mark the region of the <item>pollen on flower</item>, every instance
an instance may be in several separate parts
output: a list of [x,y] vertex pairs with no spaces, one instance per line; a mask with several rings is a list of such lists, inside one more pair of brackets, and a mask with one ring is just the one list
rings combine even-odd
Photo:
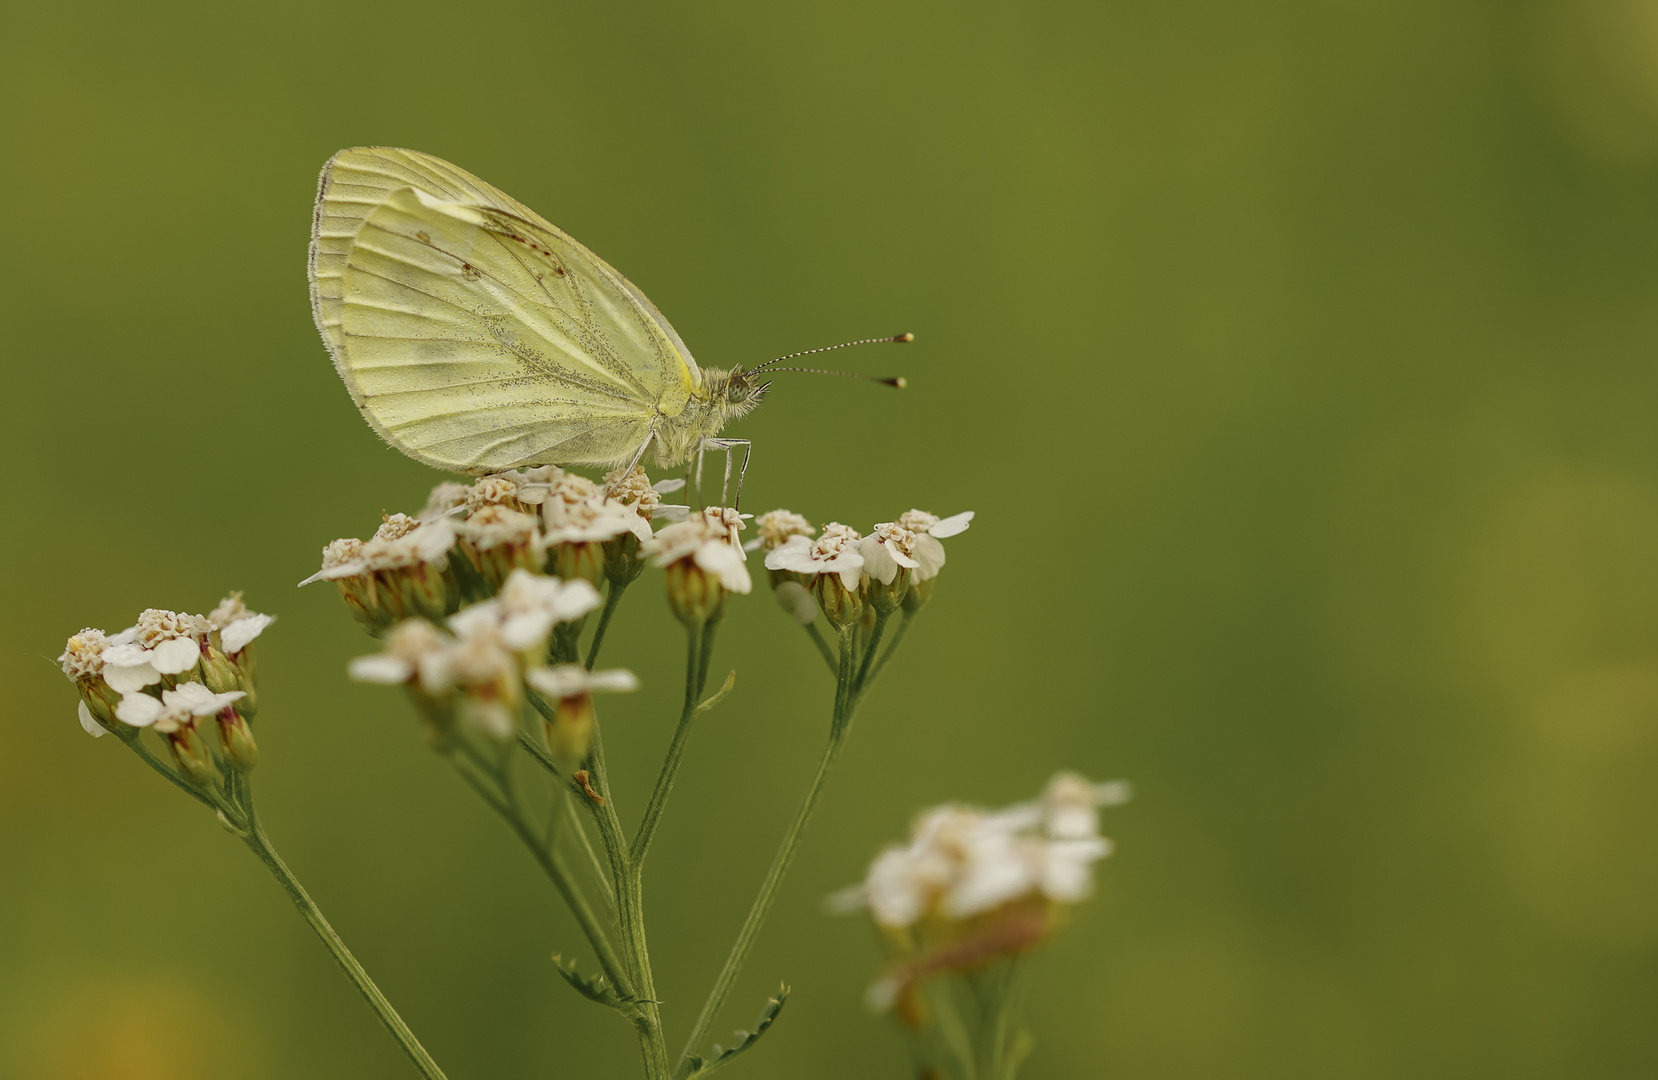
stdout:
[[374,534],[373,539],[377,540],[392,541],[398,540],[414,532],[423,523],[418,519],[412,518],[402,513],[395,513],[385,517],[384,521]]
[[161,609],[146,609],[137,620],[135,642],[144,649],[152,649],[159,644],[170,640],[203,636],[213,627],[203,616],[182,613]]
[[417,528],[394,538],[375,537],[362,545],[359,555],[367,569],[379,571],[413,566],[421,563],[442,564],[446,553],[453,544],[456,536],[456,524],[447,520],[421,523]]
[[784,509],[777,509],[761,515],[755,521],[758,531],[757,537],[745,545],[749,551],[759,547],[769,552],[779,547],[792,536],[811,536],[817,530],[803,515]]
[[919,509],[911,509],[900,516],[897,524],[906,529],[918,533],[925,533],[941,520],[938,516]]
[[226,597],[206,616],[215,627],[221,630],[238,620],[251,617],[256,614],[247,608],[243,600],[243,592],[239,590],[232,592]]
[[651,484],[643,468],[636,466],[629,470],[617,469],[605,474],[603,492],[604,498],[632,507],[639,513],[648,518],[661,501],[660,495]]
[[547,523],[545,541],[548,546],[572,543],[603,543],[630,532],[642,540],[650,538],[649,516],[635,512],[634,508],[613,502],[588,502],[568,503],[550,497],[543,507]]
[[873,531],[859,542],[859,551],[863,558],[863,571],[868,601],[879,614],[890,614],[903,604],[911,588],[911,573],[921,565],[916,555],[916,548],[921,536],[895,523],[888,522],[877,525]]
[[601,487],[589,479],[576,473],[562,472],[548,487],[544,509],[549,521],[568,508],[581,504],[600,502],[604,496]]
[[500,475],[482,478],[465,491],[464,504],[471,512],[488,505],[512,505],[520,501],[519,496],[523,485],[519,479],[506,475]]
[[485,505],[460,524],[459,530],[477,550],[488,550],[503,544],[531,544],[536,540],[538,531],[536,517],[501,505]]
[[859,549],[860,533],[842,524],[832,522],[824,526],[822,533],[815,540],[803,535],[791,536],[766,556],[765,563],[768,570],[785,570],[807,575],[835,574],[839,576],[843,588],[849,592],[857,589],[865,562]]
[[323,572],[334,570],[359,561],[363,554],[364,542],[360,539],[348,537],[335,540],[326,545],[322,551],[322,561],[321,568]]
[[94,679],[100,676],[103,667],[102,654],[109,644],[108,639],[100,628],[85,628],[67,640],[65,651],[58,659],[64,673],[71,681],[79,682]]
[[824,526],[822,534],[813,545],[814,552],[820,553],[820,557],[830,557],[839,552],[847,543],[859,541],[862,537],[860,533],[850,527],[837,522],[830,522]]

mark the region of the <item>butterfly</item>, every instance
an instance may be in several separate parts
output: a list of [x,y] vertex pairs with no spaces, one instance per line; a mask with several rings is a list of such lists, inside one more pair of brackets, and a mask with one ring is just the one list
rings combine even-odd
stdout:
[[[725,425],[759,405],[771,383],[761,378],[778,360],[749,370],[701,368],[669,322],[643,293],[600,257],[520,202],[455,165],[407,148],[360,147],[340,151],[323,167],[314,214],[308,268],[314,320],[354,401],[376,433],[401,452],[433,467],[476,476],[532,465],[632,466],[651,450],[658,465],[669,468],[714,448],[729,450],[747,441],[718,438]],[[871,341],[911,340],[908,334]]]

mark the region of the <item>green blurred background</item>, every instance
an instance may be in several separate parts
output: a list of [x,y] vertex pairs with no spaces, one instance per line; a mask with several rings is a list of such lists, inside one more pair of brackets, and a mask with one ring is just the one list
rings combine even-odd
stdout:
[[[310,323],[303,264],[316,171],[338,147],[406,145],[450,158],[542,211],[640,282],[707,364],[743,363],[852,337],[913,329],[917,345],[845,355],[850,366],[909,375],[909,393],[796,375],[733,432],[757,443],[747,500],[867,526],[910,507],[977,511],[922,622],[869,704],[780,904],[719,1028],[747,1025],[780,978],[796,989],[782,1021],[731,1077],[903,1077],[899,1040],[858,1002],[878,960],[866,928],[820,908],[922,805],[1027,797],[1058,767],[1135,780],[1138,801],[1107,816],[1120,853],[1101,866],[1101,893],[1038,962],[1030,1078],[1625,1077],[1658,1075],[1658,303],[1658,4],[1643,0],[768,5],[349,4],[17,5],[0,32],[0,314],[6,337],[0,440],[9,469],[0,650],[0,1076],[26,1078],[403,1078],[413,1073],[253,858],[113,743],[86,739],[52,657],[80,626],[123,627],[145,606],[206,610],[230,587],[281,619],[262,641],[261,798],[272,837],[452,1078],[634,1076],[630,1032],[555,979],[547,953],[583,950],[576,929],[511,839],[423,745],[401,699],[345,681],[345,659],[370,647],[330,590],[295,590],[327,539],[371,532],[382,509],[417,509],[437,475],[383,447],[353,410]],[[818,662],[764,595],[735,605],[715,665],[739,669],[738,693],[698,731],[649,867],[650,937],[674,1046],[684,1035],[814,762],[831,692]],[[649,578],[628,599],[609,657],[640,672],[648,691],[605,712],[623,814],[640,808],[678,701],[679,635]]]

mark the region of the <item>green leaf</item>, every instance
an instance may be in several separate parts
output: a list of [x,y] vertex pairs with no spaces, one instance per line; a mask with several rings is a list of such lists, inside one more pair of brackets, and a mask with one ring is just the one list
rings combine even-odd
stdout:
[[556,971],[579,993],[593,1001],[615,1008],[622,1008],[621,1001],[608,984],[608,980],[603,975],[590,979],[577,972],[577,964],[574,959],[566,960],[556,952],[551,958]]
[[687,1059],[688,1068],[687,1080],[706,1076],[755,1044],[774,1022],[786,1002],[789,992],[788,986],[782,985],[776,994],[769,998],[752,1031],[736,1031],[738,1042],[728,1049],[723,1049],[715,1043],[710,1060],[694,1054]]
[[575,959],[566,960],[561,954],[554,953],[551,958],[556,971],[579,993],[591,1000],[620,1011],[631,1019],[641,1014],[646,1003],[662,1004],[659,1000],[652,1002],[642,998],[618,993],[603,974],[590,979],[578,973]]
[[719,690],[697,706],[696,712],[700,714],[713,708],[721,702],[734,688],[736,677],[735,670],[729,672],[727,677]]

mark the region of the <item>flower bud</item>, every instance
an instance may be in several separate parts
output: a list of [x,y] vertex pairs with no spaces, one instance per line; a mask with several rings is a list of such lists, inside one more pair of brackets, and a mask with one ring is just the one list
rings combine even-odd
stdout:
[[203,787],[211,785],[218,775],[208,743],[201,735],[194,723],[179,726],[165,735],[174,759],[182,775],[192,783]]
[[835,573],[821,573],[816,575],[812,585],[812,590],[825,617],[839,630],[858,624],[863,612],[863,600],[858,589],[849,589],[843,584],[842,577]]
[[905,595],[902,606],[906,614],[914,615],[929,601],[937,580],[935,576],[913,583]]
[[118,733],[128,726],[118,722],[115,718],[115,711],[120,702],[122,695],[113,690],[103,679],[99,678],[76,683],[77,688],[91,715],[107,730]]
[[[216,715],[221,742],[226,760],[231,767],[243,773],[249,772],[257,765],[258,751],[251,730],[245,718],[239,714],[237,708],[226,708]],[[245,704],[246,697],[238,704]]]
[[543,561],[539,547],[540,535],[536,517],[502,505],[488,505],[480,508],[458,527],[460,538],[458,547],[473,574],[482,582],[484,595],[494,595],[515,567],[539,572]]
[[210,641],[204,649],[199,665],[200,681],[215,694],[244,689],[242,673],[235,663],[219,648]]
[[591,541],[575,541],[556,544],[552,549],[549,569],[564,580],[582,579],[598,587],[605,575],[607,559],[604,543]]
[[613,587],[624,587],[638,578],[645,566],[645,561],[640,552],[640,539],[632,533],[624,534],[604,544],[604,575]]
[[[883,583],[877,578],[870,578],[866,583],[866,598],[871,608],[878,614],[889,615],[903,605],[910,591],[910,569],[901,567],[890,583]],[[931,578],[928,583],[930,593]]]
[[553,720],[543,722],[548,745],[559,761],[568,765],[578,764],[585,760],[591,747],[596,721],[596,714],[590,694],[585,692],[558,699],[555,705]]
[[724,612],[725,592],[718,576],[706,572],[692,559],[680,559],[665,566],[665,582],[670,609],[679,621],[690,627],[699,627]]

